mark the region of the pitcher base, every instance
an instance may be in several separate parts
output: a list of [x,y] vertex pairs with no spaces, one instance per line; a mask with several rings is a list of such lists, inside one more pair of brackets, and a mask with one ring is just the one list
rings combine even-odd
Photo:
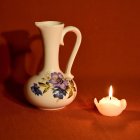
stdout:
[[40,108],[38,109],[45,110],[52,110],[50,111],[56,110],[60,110],[66,107],[64,106],[65,107],[55,108],[49,108],[51,109],[47,108]]

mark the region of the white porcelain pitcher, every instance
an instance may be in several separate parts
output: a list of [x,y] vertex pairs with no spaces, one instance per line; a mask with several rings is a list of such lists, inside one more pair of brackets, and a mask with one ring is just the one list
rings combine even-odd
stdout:
[[[64,27],[64,23],[56,21],[44,21],[42,22],[35,22],[35,24],[40,30],[42,34],[44,43],[44,48],[45,54],[44,59],[45,57],[44,63],[44,67],[42,71],[37,75],[34,76],[30,78],[26,86],[25,93],[27,98],[29,102],[41,109],[45,109],[50,110],[60,109],[71,103],[75,98],[77,93],[77,88],[75,83],[73,80],[73,76],[71,73],[71,69],[76,55],[78,50],[81,43],[81,35],[80,31],[76,27],[70,26]],[[66,72],[64,73],[60,70],[59,65],[59,49],[60,45],[64,45],[63,40],[64,37],[67,32],[73,32],[75,33],[77,37],[75,45],[67,65]]]

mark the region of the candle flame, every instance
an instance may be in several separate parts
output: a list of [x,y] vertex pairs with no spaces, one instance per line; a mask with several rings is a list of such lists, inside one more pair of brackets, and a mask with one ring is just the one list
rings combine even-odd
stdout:
[[109,97],[111,100],[113,92],[112,84],[109,89]]

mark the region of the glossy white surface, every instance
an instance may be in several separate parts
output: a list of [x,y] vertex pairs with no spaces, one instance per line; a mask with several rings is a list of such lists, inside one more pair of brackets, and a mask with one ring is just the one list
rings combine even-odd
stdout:
[[[63,23],[56,21],[45,21],[41,22],[35,22],[35,25],[39,28],[41,32],[43,37],[44,45],[45,57],[43,70],[38,74],[40,75],[36,75],[30,78],[26,86],[25,93],[27,98],[29,102],[41,109],[55,110],[58,109],[62,108],[71,103],[75,98],[77,93],[77,89],[75,84],[72,79],[73,79],[73,75],[71,74],[71,70],[75,57],[80,46],[81,40],[81,34],[79,30],[75,27],[71,26],[66,27],[65,28]],[[59,79],[57,80],[66,81],[72,84],[70,84],[66,87],[68,88],[72,88],[71,92],[68,94],[64,95],[62,99],[54,97],[54,91],[51,89],[55,88],[50,87],[48,91],[44,93],[43,94],[43,90],[41,87],[35,87],[33,88],[38,88],[42,93],[42,94],[38,95],[33,93],[32,89],[31,88],[35,82],[36,86],[38,86],[42,78],[46,78],[46,76],[49,72],[50,76],[53,73],[60,73],[62,74],[64,78],[63,79]],[[64,37],[67,32],[73,32],[75,33],[77,37],[75,45],[67,65],[66,72],[67,73],[64,73],[60,70],[59,65],[59,50],[60,44],[64,45],[63,40]],[[72,83],[68,81],[73,81]]]

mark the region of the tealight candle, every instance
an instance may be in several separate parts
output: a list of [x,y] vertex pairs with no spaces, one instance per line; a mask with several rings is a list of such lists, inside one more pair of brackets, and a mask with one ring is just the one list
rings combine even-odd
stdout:
[[96,98],[95,97],[94,102],[98,110],[102,115],[109,116],[117,116],[126,108],[127,104],[126,100],[125,99],[119,100],[116,98],[112,96],[113,92],[112,84],[109,89],[109,96],[102,98],[99,102],[99,104]]

